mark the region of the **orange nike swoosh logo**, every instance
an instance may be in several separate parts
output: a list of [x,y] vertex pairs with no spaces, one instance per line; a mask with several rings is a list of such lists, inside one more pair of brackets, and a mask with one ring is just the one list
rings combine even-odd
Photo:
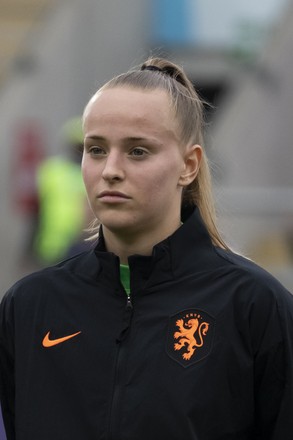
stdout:
[[42,345],[47,348],[50,347],[57,345],[66,341],[76,336],[82,332],[80,331],[78,332],[67,336],[55,339],[50,339],[50,330],[45,336],[42,342]]

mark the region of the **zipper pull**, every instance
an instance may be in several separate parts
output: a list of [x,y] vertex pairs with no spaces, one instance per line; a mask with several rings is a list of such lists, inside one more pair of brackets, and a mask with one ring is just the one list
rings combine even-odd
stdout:
[[132,301],[131,300],[131,296],[129,295],[127,295],[127,298],[126,309],[133,309]]

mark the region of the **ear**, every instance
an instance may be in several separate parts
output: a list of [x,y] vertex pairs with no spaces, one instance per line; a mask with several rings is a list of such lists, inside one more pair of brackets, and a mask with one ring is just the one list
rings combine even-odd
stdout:
[[196,177],[200,168],[201,159],[203,154],[202,147],[196,144],[191,146],[187,147],[186,151],[184,154],[184,164],[183,171],[178,182],[180,186],[185,187],[189,185]]

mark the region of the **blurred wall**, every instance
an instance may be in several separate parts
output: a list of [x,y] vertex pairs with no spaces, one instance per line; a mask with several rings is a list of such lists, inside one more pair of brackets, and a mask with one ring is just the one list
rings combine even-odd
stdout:
[[[165,0],[98,0],[59,0],[51,9],[42,27],[31,33],[24,59],[14,65],[9,78],[0,92],[0,147],[1,151],[0,172],[0,256],[1,296],[12,282],[34,268],[22,267],[19,262],[30,220],[15,208],[13,201],[12,186],[16,178],[15,164],[18,157],[18,129],[24,124],[35,126],[42,137],[42,146],[47,154],[56,153],[60,147],[60,126],[70,117],[81,113],[90,96],[107,79],[138,64],[153,51],[169,57],[183,65],[203,96],[214,99],[218,109],[213,116],[213,122],[209,131],[208,152],[215,164],[216,191],[221,211],[222,227],[235,248],[255,257],[268,268],[276,271],[288,286],[292,286],[292,260],[288,257],[290,250],[283,244],[290,239],[292,179],[291,166],[291,133],[286,128],[291,127],[292,53],[292,36],[293,22],[291,9],[286,12],[286,20],[276,27],[277,34],[267,42],[265,62],[255,63],[256,50],[261,50],[267,31],[267,23],[263,22],[263,16],[274,22],[278,5],[291,4],[291,0],[259,2],[253,16],[253,0],[237,2],[224,1],[215,8],[212,2],[203,0],[176,0],[171,3]],[[262,231],[267,231],[267,235],[258,249],[252,249],[252,244],[258,242]],[[232,11],[232,3],[235,7],[236,22],[226,14]],[[182,30],[175,39],[173,30],[179,23]],[[221,26],[221,15],[228,20],[229,28]],[[282,198],[286,213],[277,204]],[[222,38],[217,38],[217,32],[221,33]],[[272,13],[267,13],[269,5]],[[210,26],[214,32],[207,31]]]
[[223,227],[232,244],[277,276],[293,291],[293,135],[292,113],[293,109],[293,5],[289,5],[281,24],[271,36],[262,55],[254,67],[245,77],[238,81],[225,102],[212,131],[213,144],[212,149],[216,154],[218,166],[220,170],[218,177]]

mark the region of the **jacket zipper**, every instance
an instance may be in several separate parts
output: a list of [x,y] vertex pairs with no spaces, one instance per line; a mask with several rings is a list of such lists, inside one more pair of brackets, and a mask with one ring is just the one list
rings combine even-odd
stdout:
[[127,337],[129,333],[133,311],[133,307],[131,298],[129,294],[127,296],[126,306],[124,312],[123,320],[120,332],[116,340],[116,342],[118,345],[115,370],[115,375],[112,398],[110,413],[108,433],[109,433],[108,438],[110,440],[118,440],[120,432],[119,428],[120,424],[120,408],[124,385],[123,381],[125,377],[126,356],[127,354],[124,342]]
[[128,294],[127,297],[126,309],[128,310],[132,310],[133,308],[133,307],[130,294]]

